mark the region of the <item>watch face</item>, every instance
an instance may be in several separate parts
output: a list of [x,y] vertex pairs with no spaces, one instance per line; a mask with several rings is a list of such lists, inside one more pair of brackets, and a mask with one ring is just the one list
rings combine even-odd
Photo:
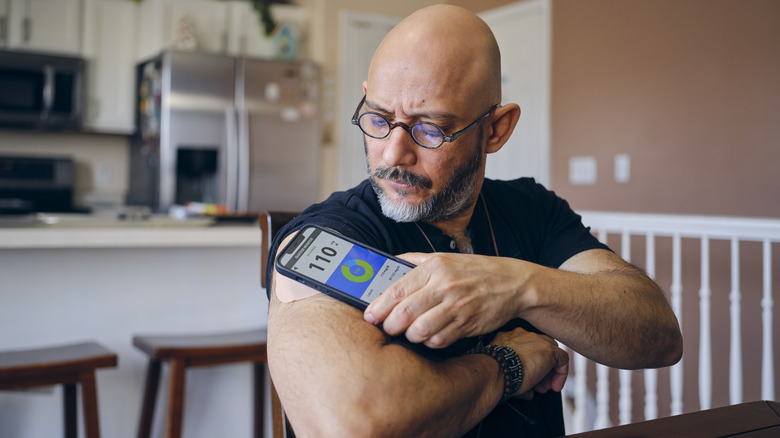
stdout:
[[515,351],[509,347],[505,346],[491,345],[485,348],[491,350],[493,354],[491,354],[498,362],[504,373],[505,382],[504,399],[508,398],[519,390],[522,385],[523,379],[523,372],[522,363]]
[[504,375],[504,393],[502,401],[508,399],[519,390],[522,385],[523,379],[523,369],[521,360],[515,351],[510,347],[498,345],[492,345],[484,346],[481,341],[473,348],[465,353],[468,354],[485,354],[490,356],[497,361]]

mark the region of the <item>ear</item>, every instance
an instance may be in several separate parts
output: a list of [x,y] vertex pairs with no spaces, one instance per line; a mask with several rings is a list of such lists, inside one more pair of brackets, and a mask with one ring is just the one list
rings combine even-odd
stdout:
[[367,92],[367,81],[363,81],[362,85],[364,96]]
[[494,153],[500,150],[510,137],[518,121],[521,112],[520,107],[513,103],[497,107],[494,111],[488,137],[485,149],[485,153]]

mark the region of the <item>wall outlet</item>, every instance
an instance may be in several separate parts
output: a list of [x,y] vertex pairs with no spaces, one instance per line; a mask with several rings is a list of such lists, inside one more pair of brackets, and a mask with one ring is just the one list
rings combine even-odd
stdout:
[[95,186],[99,188],[109,186],[111,182],[112,172],[111,166],[105,163],[100,163],[95,166],[94,181]]
[[596,183],[597,177],[597,163],[595,157],[591,156],[581,156],[577,157],[571,157],[569,161],[569,180],[572,185],[592,185]]
[[627,154],[617,154],[614,159],[614,176],[615,182],[622,184],[628,183],[630,179],[630,156]]

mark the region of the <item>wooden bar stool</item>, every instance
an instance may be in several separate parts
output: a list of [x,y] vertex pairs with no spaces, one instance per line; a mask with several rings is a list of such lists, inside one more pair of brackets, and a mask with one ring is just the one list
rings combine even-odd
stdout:
[[66,438],[77,438],[77,422],[76,385],[81,384],[85,434],[87,438],[98,438],[100,435],[95,370],[98,368],[113,367],[117,366],[117,355],[93,341],[53,347],[0,352],[0,390],[18,389],[59,384],[63,384],[64,414],[64,428]]
[[264,406],[266,358],[266,329],[259,329],[242,332],[211,334],[153,335],[138,335],[133,337],[133,344],[149,356],[149,361],[138,435],[139,438],[145,438],[150,436],[161,366],[164,361],[170,364],[170,380],[168,388],[168,404],[166,416],[165,437],[170,438],[177,438],[181,436],[184,404],[185,376],[187,368],[245,362],[253,363],[254,397],[254,437],[263,437],[264,427]]
[[[140,422],[138,433],[138,438],[148,438],[150,434],[162,362],[168,362],[170,366],[169,400],[166,416],[165,437],[170,438],[181,437],[182,428],[186,368],[191,367],[246,362],[253,362],[254,398],[254,436],[258,438],[264,435],[264,379],[267,361],[267,333],[265,329],[257,329],[243,332],[215,334],[153,335],[137,336],[133,337],[133,344],[149,356],[149,361]],[[259,222],[262,230],[261,263],[260,269],[262,286],[265,287],[265,267],[272,238],[279,228],[296,216],[298,212],[264,212],[260,217]],[[294,434],[286,421],[282,407],[272,382],[271,393],[272,430],[274,438],[293,438]]]
[[[265,211],[260,215],[259,222],[262,232],[261,263],[260,269],[261,273],[261,286],[265,288],[266,284],[266,266],[268,261],[271,243],[277,232],[285,225],[300,214],[300,212],[286,211]],[[295,438],[295,435],[284,411],[272,380],[271,381],[272,403],[272,420],[273,438]]]

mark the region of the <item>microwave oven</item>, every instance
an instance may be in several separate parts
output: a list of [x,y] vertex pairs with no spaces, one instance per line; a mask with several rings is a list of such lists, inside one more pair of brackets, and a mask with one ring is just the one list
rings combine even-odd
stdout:
[[82,96],[84,84],[85,61],[80,58],[26,52],[0,51],[0,126],[5,127],[50,130],[76,129],[80,127],[82,118]]
[[74,206],[75,168],[73,158],[64,156],[60,157],[55,157],[0,155],[0,216],[7,214],[25,214],[33,212],[65,212],[72,213],[85,211]]

